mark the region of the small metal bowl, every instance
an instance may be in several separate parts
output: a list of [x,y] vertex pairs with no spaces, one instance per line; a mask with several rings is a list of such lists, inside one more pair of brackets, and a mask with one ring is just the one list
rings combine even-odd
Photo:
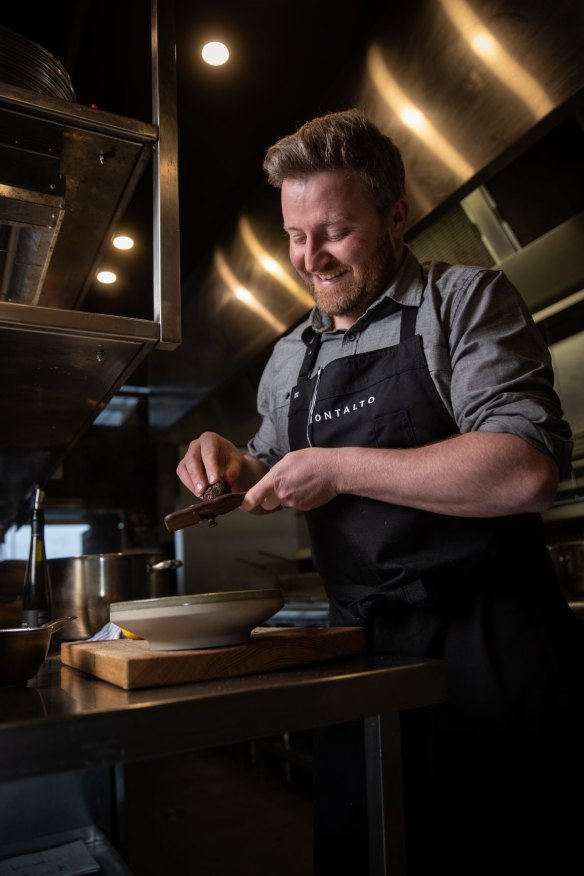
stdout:
[[40,627],[24,627],[0,629],[0,686],[23,685],[39,671],[48,653],[52,634],[66,624],[75,619],[73,616],[59,618],[49,622]]

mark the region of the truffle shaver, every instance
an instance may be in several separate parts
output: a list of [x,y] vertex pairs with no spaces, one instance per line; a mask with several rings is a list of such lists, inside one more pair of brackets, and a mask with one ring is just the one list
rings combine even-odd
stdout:
[[226,493],[216,498],[206,501],[202,501],[166,515],[164,521],[167,530],[172,532],[206,521],[212,526],[217,526],[216,516],[230,512],[240,506],[246,492],[236,492],[234,493]]

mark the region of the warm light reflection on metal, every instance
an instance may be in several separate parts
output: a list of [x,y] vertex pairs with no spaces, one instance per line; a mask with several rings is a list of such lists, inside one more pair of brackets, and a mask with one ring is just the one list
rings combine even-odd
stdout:
[[426,121],[422,113],[418,110],[412,107],[403,111],[402,115],[402,119],[407,126],[414,130],[421,131],[426,127]]
[[256,296],[239,281],[229,266],[223,254],[217,250],[214,257],[216,268],[221,278],[236,298],[248,307],[275,330],[279,335],[286,331],[287,327],[284,323],[277,319],[256,297]]
[[368,51],[367,64],[371,79],[380,95],[390,108],[436,156],[454,174],[462,180],[466,180],[475,174],[475,170],[434,127],[420,108],[415,105],[397,83],[389,71],[378,45],[374,43]]
[[280,264],[273,258],[269,256],[262,256],[259,261],[264,270],[269,273],[280,278],[284,273],[284,271]]
[[235,296],[241,301],[248,304],[251,304],[253,300],[253,296],[250,291],[243,287],[237,287],[234,291]]
[[255,234],[248,219],[244,215],[239,222],[239,230],[242,238],[250,253],[266,272],[270,274],[302,303],[308,308],[312,308],[314,304],[313,299],[303,286],[294,279],[282,266],[263,246]]
[[485,33],[477,33],[470,41],[470,45],[476,53],[485,57],[491,57],[496,56],[497,48],[493,39]]
[[465,0],[440,0],[442,7],[462,37],[474,51],[484,62],[495,76],[524,103],[537,120],[548,114],[554,108],[552,102],[542,87],[507,51],[483,23]]
[[575,305],[584,300],[584,289],[577,292],[564,298],[560,301],[553,304],[533,314],[533,318],[536,323],[545,320],[566,309]]

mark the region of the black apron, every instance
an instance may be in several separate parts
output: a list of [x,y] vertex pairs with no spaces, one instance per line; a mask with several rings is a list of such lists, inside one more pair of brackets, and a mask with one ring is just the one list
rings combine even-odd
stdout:
[[[406,797],[410,813],[410,861],[418,861],[420,873],[440,860],[452,869],[453,824],[456,830],[460,870],[468,866],[468,850],[484,845],[485,834],[492,836],[483,853],[495,855],[502,843],[524,852],[524,832],[519,840],[517,812],[541,808],[541,794],[558,788],[548,773],[556,774],[559,761],[548,762],[549,745],[569,745],[573,728],[573,690],[566,678],[576,661],[582,666],[576,622],[557,585],[545,545],[540,515],[524,514],[495,518],[452,517],[342,494],[325,505],[306,514],[314,563],[329,595],[332,625],[365,625],[373,651],[413,657],[434,657],[446,660],[449,678],[449,705],[412,714],[406,749]],[[439,396],[427,366],[421,337],[415,334],[417,307],[403,307],[399,345],[341,358],[317,369],[320,338],[310,327],[303,334],[307,349],[289,405],[289,435],[291,451],[310,446],[404,448],[422,446],[457,435],[457,427]],[[331,872],[347,859],[348,850],[341,837],[350,835],[361,808],[354,800],[344,813],[339,803],[347,783],[347,764],[339,771],[337,741],[335,757],[324,771],[323,804],[314,799],[318,811],[327,813],[316,833],[331,834],[315,873]],[[317,737],[316,748],[325,762],[332,744]],[[531,836],[536,821],[526,814],[524,827]],[[331,845],[344,846],[336,864]],[[537,776],[532,772],[533,758],[538,762]]]

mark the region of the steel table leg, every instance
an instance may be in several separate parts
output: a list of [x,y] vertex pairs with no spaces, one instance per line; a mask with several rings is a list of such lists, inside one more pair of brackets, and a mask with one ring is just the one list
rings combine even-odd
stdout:
[[370,863],[370,876],[406,876],[406,866],[400,723],[400,717],[398,713],[371,717],[364,720]]

